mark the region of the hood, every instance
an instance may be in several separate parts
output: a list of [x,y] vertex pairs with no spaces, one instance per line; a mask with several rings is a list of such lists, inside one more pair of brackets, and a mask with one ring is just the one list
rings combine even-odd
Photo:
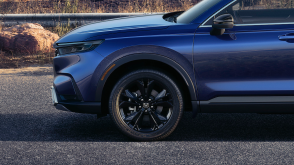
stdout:
[[[108,20],[90,24],[82,26],[73,30],[64,36],[59,39],[56,43],[61,43],[74,42],[85,41],[89,38],[95,37],[96,36],[117,33],[129,32],[133,31],[152,30],[157,30],[164,29],[171,25],[176,23],[169,22],[164,20],[163,18],[163,14],[160,14],[156,15],[141,16],[131,17],[126,17],[115,19]],[[105,38],[100,38],[103,39]]]

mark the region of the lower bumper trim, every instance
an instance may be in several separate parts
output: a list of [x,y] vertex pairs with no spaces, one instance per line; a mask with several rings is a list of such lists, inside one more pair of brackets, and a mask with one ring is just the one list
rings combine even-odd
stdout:
[[57,104],[55,107],[56,109],[64,111],[68,111],[71,112],[71,111],[67,109],[67,108],[60,104]]
[[80,113],[95,114],[101,114],[101,102],[59,102],[59,103],[55,105],[56,109],[62,110],[64,111],[68,111]]

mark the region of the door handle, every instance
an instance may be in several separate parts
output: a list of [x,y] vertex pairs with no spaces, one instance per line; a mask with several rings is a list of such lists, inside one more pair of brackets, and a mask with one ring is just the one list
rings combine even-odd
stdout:
[[279,40],[284,41],[290,40],[294,40],[294,33],[287,33],[289,34],[281,35],[279,36]]

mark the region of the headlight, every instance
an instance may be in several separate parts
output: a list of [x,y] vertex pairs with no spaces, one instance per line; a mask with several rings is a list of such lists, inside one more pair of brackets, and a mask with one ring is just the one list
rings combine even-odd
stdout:
[[92,50],[96,48],[98,46],[104,42],[104,40],[99,40],[97,41],[82,42],[68,43],[61,43],[57,44],[57,48],[58,52],[56,52],[60,55],[62,55],[72,53],[86,51]]

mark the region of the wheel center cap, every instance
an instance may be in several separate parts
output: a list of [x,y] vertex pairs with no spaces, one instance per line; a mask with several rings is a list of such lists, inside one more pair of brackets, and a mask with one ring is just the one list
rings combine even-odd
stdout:
[[149,103],[143,103],[143,108],[147,109],[148,107],[149,109]]

